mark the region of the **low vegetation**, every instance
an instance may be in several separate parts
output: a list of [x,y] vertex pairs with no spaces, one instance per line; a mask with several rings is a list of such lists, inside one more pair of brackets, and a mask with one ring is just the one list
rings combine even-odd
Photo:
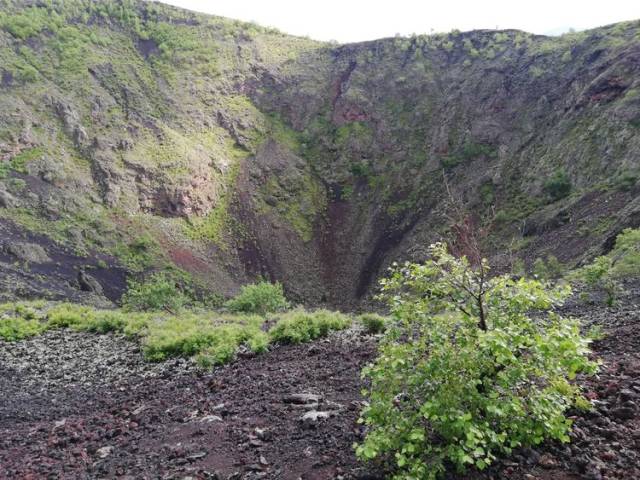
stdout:
[[241,313],[249,313],[263,315],[284,310],[290,307],[284,294],[283,286],[279,283],[273,284],[265,281],[255,284],[251,284],[243,286],[239,294],[224,305],[232,312]]
[[386,330],[389,319],[385,317],[378,314],[372,313],[364,313],[357,317],[358,320],[363,326],[368,333],[374,334],[378,334],[383,332]]
[[[86,306],[68,303],[25,302],[0,305],[0,339],[7,341],[21,340],[55,328],[63,328],[98,333],[116,332],[140,341],[145,357],[151,361],[161,361],[171,357],[194,357],[202,367],[210,367],[231,361],[241,348],[258,354],[265,351],[271,343],[302,343],[325,336],[331,332],[347,328],[351,323],[351,318],[344,314],[327,310],[309,311],[301,309],[283,312],[288,306],[281,285],[264,282],[246,286],[229,304],[237,307],[234,314],[199,308],[180,308],[185,304],[175,284],[166,277],[158,275],[145,283],[134,283],[125,297],[125,309],[113,310],[101,310]],[[175,311],[166,306],[176,307]],[[267,324],[267,314],[271,315]]]
[[523,278],[516,280],[509,275],[487,277],[489,267],[485,259],[472,264],[464,257],[455,259],[443,245],[431,246],[431,259],[423,264],[406,264],[395,269],[390,277],[382,281],[383,297],[388,303],[395,321],[383,338],[377,360],[363,370],[363,375],[370,385],[368,389],[369,404],[362,413],[362,420],[368,429],[366,438],[356,449],[359,458],[382,460],[390,466],[396,479],[436,479],[448,469],[464,472],[468,467],[485,468],[499,455],[510,453],[514,448],[539,444],[547,438],[567,442],[571,421],[565,415],[570,406],[589,406],[572,380],[580,373],[593,374],[598,365],[589,359],[589,340],[581,337],[577,320],[563,318],[553,310],[570,292],[568,285],[552,288],[543,282]]
[[607,254],[596,258],[593,262],[570,273],[567,278],[592,290],[604,292],[607,305],[612,306],[616,303],[616,299],[623,290],[623,281],[640,278],[640,229],[626,229],[617,236],[613,249]]
[[569,195],[572,189],[572,185],[569,177],[565,170],[560,169],[555,171],[553,175],[545,181],[543,188],[545,193],[549,196],[552,201],[557,201]]
[[547,259],[537,258],[534,262],[532,268],[532,272],[535,276],[537,278],[541,280],[546,280],[557,279],[561,277],[565,270],[562,265],[554,255],[550,255],[545,258]]
[[274,342],[295,344],[307,342],[326,335],[333,330],[341,330],[347,328],[351,323],[351,319],[347,316],[338,312],[333,312],[325,310],[319,310],[315,312],[309,312],[302,310],[294,310],[283,315],[269,332],[271,338]]
[[163,273],[156,273],[144,281],[133,280],[129,281],[128,289],[122,299],[123,309],[130,311],[144,311],[163,310],[176,311],[188,303],[189,300],[187,296],[179,287],[174,280]]

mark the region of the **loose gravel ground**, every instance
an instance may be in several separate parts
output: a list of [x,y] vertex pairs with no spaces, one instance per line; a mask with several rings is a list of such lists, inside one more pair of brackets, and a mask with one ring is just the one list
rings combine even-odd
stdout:
[[[263,355],[239,358],[236,362],[208,373],[199,372],[189,361],[180,359],[156,364],[144,362],[138,344],[114,335],[96,335],[60,330],[18,343],[0,343],[0,479],[78,478],[183,479],[282,479],[385,478],[372,467],[365,468],[356,461],[351,445],[364,434],[356,421],[361,406],[359,370],[375,356],[376,339],[353,329],[311,344],[279,347]],[[449,478],[491,479],[640,479],[640,295],[630,295],[616,308],[574,305],[566,312],[582,317],[585,324],[602,325],[606,337],[594,344],[594,352],[604,360],[600,374],[583,382],[588,396],[595,408],[589,413],[573,412],[575,424],[570,445],[547,444],[539,448],[522,450],[484,472]]]

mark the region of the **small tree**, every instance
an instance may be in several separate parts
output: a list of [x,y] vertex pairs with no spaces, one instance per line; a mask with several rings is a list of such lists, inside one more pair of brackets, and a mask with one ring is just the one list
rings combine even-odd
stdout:
[[[364,442],[356,447],[359,458],[385,460],[395,469],[395,479],[435,479],[450,465],[463,472],[468,465],[483,469],[500,454],[508,453],[515,447],[537,444],[548,438],[567,441],[571,422],[564,415],[567,409],[581,399],[579,388],[569,383],[579,372],[594,373],[597,365],[587,358],[589,341],[580,337],[578,321],[563,318],[551,310],[569,294],[569,286],[551,289],[540,281],[524,279],[514,280],[508,275],[489,278],[487,261],[482,259],[475,266],[465,258],[452,257],[443,244],[431,246],[431,259],[423,264],[407,264],[393,269],[390,277],[382,281],[383,296],[396,319],[383,340],[377,360],[363,370],[363,376],[371,383],[368,392],[370,403],[362,413],[362,420],[369,428]],[[531,311],[539,311],[541,315],[531,316]]]

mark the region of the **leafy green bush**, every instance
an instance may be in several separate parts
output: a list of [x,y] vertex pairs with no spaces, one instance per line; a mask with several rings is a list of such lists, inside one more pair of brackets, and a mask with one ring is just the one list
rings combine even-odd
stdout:
[[638,175],[632,172],[624,172],[619,175],[613,180],[615,186],[619,189],[623,191],[628,191],[632,189],[637,183]]
[[294,310],[283,315],[269,332],[272,341],[277,342],[295,344],[308,342],[317,338],[325,336],[332,330],[341,330],[347,328],[351,323],[351,319],[347,316],[338,312],[333,312],[325,310],[320,310],[313,312],[309,312],[302,310]]
[[585,266],[577,271],[571,278],[579,281],[583,281],[587,286],[600,289],[606,293],[606,304],[611,307],[616,303],[616,298],[621,290],[621,286],[613,274],[611,257],[602,256],[597,258],[590,264]]
[[278,283],[273,284],[265,281],[255,284],[251,284],[243,286],[240,293],[225,304],[228,309],[233,312],[252,313],[263,315],[274,312],[285,310],[289,305],[286,299],[282,285]]
[[264,338],[266,334],[260,330],[264,319],[257,316],[224,318],[212,318],[206,315],[186,315],[178,317],[173,317],[149,323],[147,334],[143,341],[144,351],[146,358],[157,361],[176,356],[183,356],[187,357],[197,355],[198,362],[203,365],[211,365],[225,363],[233,358],[239,346],[245,343],[254,351],[262,351],[267,347]]
[[0,318],[0,339],[7,341],[16,341],[40,334],[45,328],[42,323],[34,319],[29,320],[21,317],[9,317],[7,318]]
[[377,314],[373,313],[366,313],[358,316],[357,318],[364,326],[366,331],[373,334],[381,333],[385,331],[387,322],[387,318]]
[[178,287],[173,279],[163,273],[155,273],[146,280],[141,282],[134,280],[129,281],[128,289],[122,298],[122,304],[124,309],[128,311],[151,311],[166,310],[175,311],[179,309],[187,303],[189,299]]
[[[586,403],[578,387],[569,383],[579,372],[594,373],[598,365],[587,358],[589,340],[581,337],[577,320],[563,318],[551,310],[571,292],[568,286],[550,289],[539,281],[525,279],[513,280],[509,274],[489,278],[486,259],[477,266],[449,254],[442,244],[431,246],[432,259],[424,264],[408,264],[393,271],[391,277],[382,281],[383,295],[398,323],[383,338],[378,359],[362,372],[370,384],[368,393],[370,403],[362,413],[362,420],[368,427],[367,437],[355,450],[361,459],[383,459],[395,464],[395,479],[435,479],[451,466],[461,472],[471,465],[483,469],[500,454],[508,454],[513,448],[535,444],[549,438],[567,442],[571,422],[564,414],[573,405]],[[539,311],[534,320],[531,311]]]
[[614,248],[608,256],[611,258],[612,268],[612,276],[617,279],[635,278],[640,277],[640,229],[626,229],[617,236]]
[[572,185],[568,174],[563,170],[559,169],[544,183],[543,190],[554,202],[569,195],[572,189]]
[[539,257],[535,259],[532,267],[533,273],[536,277],[540,279],[544,279],[548,278],[548,270],[545,261]]
[[49,327],[82,329],[82,326],[92,321],[95,317],[95,312],[92,308],[85,306],[67,303],[63,303],[54,307],[47,313],[48,323]]
[[549,255],[546,260],[538,257],[533,264],[533,272],[536,277],[543,280],[550,279],[554,279],[559,278],[562,274],[564,270],[562,265],[555,256]]
[[69,328],[79,331],[88,331],[98,333],[118,332],[130,336],[138,336],[150,321],[150,314],[137,312],[125,312],[117,310],[97,310],[87,306],[68,303],[63,303],[52,307],[46,312],[47,328]]
[[614,248],[606,255],[598,257],[591,263],[572,272],[568,275],[569,279],[603,291],[606,295],[606,303],[610,306],[614,305],[618,296],[623,290],[622,281],[640,277],[640,229],[626,229],[617,236]]

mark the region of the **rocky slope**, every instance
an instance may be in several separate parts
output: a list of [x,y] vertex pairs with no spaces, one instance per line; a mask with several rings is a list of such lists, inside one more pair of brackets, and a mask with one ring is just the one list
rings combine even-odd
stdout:
[[486,249],[504,269],[516,255],[528,262],[551,253],[571,265],[606,249],[622,227],[640,225],[637,179],[640,148],[640,22],[628,22],[556,38],[537,36],[518,31],[480,31],[387,39],[351,45],[326,44],[235,21],[192,13],[155,3],[120,0],[51,2],[4,0],[0,21],[0,207],[2,297],[42,296],[95,301],[116,300],[125,285],[124,276],[169,266],[202,287],[226,295],[259,275],[283,281],[290,297],[304,302],[352,306],[368,295],[380,271],[393,259],[421,259],[425,245],[447,232],[447,205],[453,197],[473,212],[476,224],[486,232]]

